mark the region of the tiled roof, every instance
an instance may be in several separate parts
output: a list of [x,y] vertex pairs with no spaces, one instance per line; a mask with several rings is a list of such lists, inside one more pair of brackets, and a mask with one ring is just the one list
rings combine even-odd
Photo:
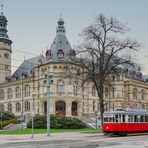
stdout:
[[31,76],[32,74],[32,72],[33,68],[37,66],[38,65],[38,61],[41,60],[42,60],[44,64],[46,61],[46,59],[41,55],[36,57],[35,57],[24,61],[15,72],[14,72],[12,76],[15,78],[20,79],[22,76],[22,74],[26,74],[27,76]]

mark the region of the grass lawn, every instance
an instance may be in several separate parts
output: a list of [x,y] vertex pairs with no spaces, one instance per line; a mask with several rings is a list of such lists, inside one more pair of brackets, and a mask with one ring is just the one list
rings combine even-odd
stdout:
[[[83,129],[51,129],[51,133],[66,132],[74,132],[89,133],[99,133],[102,131],[98,129],[97,130],[95,129],[89,128],[85,128]],[[30,128],[26,128],[28,129],[13,130],[0,130],[0,134],[31,134],[32,133],[32,129]],[[47,133],[47,129],[34,129],[34,133],[36,134],[43,133]]]

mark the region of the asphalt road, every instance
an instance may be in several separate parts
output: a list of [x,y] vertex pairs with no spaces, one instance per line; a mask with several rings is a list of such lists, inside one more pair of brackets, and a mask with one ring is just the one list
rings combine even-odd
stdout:
[[92,135],[93,134],[79,136],[78,137],[79,133],[76,133],[76,136],[73,132],[73,136],[67,136],[69,135],[63,136],[59,136],[51,138],[46,138],[40,139],[42,138],[34,139],[9,139],[9,141],[1,141],[0,148],[144,148],[145,143],[148,142],[148,135],[142,135],[138,136],[138,135],[133,136],[119,137],[109,137],[102,135],[96,135],[98,134]]

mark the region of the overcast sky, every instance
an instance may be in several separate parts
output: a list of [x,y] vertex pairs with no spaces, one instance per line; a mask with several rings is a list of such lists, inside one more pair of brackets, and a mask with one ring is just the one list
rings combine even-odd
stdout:
[[[60,16],[61,11],[63,20],[64,18],[67,33],[67,37],[72,47],[75,47],[80,41],[79,35],[85,27],[92,23],[97,15],[101,13],[107,16],[111,16],[117,18],[120,22],[127,23],[129,28],[131,29],[128,35],[130,38],[135,39],[141,43],[142,47],[138,54],[137,58],[143,69],[142,70],[144,74],[148,74],[148,57],[145,56],[148,55],[148,7],[148,0],[4,0],[4,14],[8,20],[8,33],[9,37],[13,42],[12,46],[14,50],[13,49],[12,58],[13,62],[12,63],[13,71],[16,70],[14,66],[18,67],[20,63],[21,65],[21,60],[30,58],[34,56],[42,53],[44,54],[46,50],[51,44],[55,36],[56,32],[57,21]],[[31,53],[33,54],[22,54],[15,50],[20,50]],[[15,60],[18,59],[18,61]]]

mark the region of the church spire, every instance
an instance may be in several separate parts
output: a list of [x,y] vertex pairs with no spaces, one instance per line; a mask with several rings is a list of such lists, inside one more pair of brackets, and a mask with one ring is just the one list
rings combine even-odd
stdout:
[[3,15],[3,0],[1,2],[1,15]]
[[57,35],[65,35],[66,31],[64,26],[64,22],[62,18],[61,17],[62,17],[60,13],[60,17],[60,18],[57,23],[58,25],[57,29],[56,30]]

